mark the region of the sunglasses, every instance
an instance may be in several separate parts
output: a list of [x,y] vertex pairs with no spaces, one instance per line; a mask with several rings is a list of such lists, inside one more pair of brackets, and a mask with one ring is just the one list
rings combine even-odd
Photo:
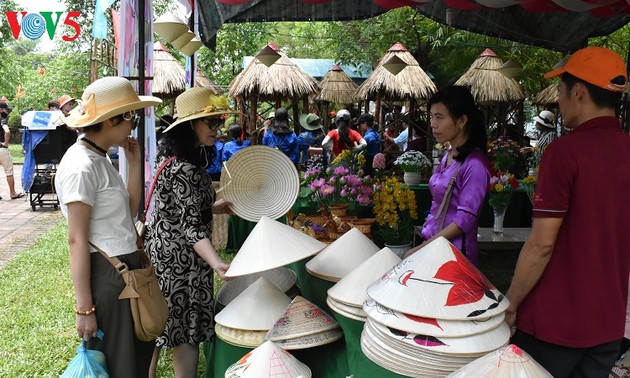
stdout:
[[223,125],[224,124],[223,120],[214,118],[215,119],[206,118],[202,118],[201,121],[211,130],[216,130],[220,129]]
[[140,117],[136,112],[135,110],[131,110],[126,112],[122,114],[122,118],[126,121],[132,121],[133,123],[132,130],[134,130],[139,126],[140,122]]

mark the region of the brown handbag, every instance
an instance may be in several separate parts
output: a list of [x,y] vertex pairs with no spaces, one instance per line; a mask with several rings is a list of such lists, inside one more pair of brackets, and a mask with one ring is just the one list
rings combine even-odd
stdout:
[[136,337],[142,341],[152,341],[162,334],[165,328],[168,317],[168,304],[161,291],[159,286],[157,277],[153,268],[146,254],[142,249],[138,251],[144,267],[142,268],[130,270],[126,264],[116,257],[110,257],[102,250],[90,243],[95,248],[111,263],[121,276],[126,284],[126,286],[119,295],[119,300],[125,299],[129,299]]

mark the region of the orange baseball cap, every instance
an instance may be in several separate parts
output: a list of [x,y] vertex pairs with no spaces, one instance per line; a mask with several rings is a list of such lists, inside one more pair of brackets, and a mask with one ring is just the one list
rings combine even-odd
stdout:
[[65,104],[71,101],[76,101],[76,99],[66,94],[60,97],[58,101],[59,105],[59,108],[63,107]]
[[[568,73],[584,81],[609,91],[618,92],[622,92],[626,90],[628,86],[628,76],[626,67],[620,55],[608,49],[594,46],[590,46],[577,51],[567,60],[566,64],[547,73],[544,77],[549,78],[556,77],[564,73]],[[613,83],[613,80],[620,76],[624,78],[623,83],[617,82]]]

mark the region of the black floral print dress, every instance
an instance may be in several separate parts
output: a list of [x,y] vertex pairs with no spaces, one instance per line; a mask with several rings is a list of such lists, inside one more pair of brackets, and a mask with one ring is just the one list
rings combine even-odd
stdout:
[[[185,343],[195,344],[213,339],[214,333],[213,286],[213,270],[193,249],[193,245],[200,240],[211,237],[212,219],[212,205],[216,199],[210,176],[203,170],[189,163],[177,160],[169,162],[158,178],[153,195],[154,202],[148,229],[145,247],[155,269],[161,289],[167,299],[169,307],[169,316],[165,332],[156,341],[157,346],[175,347]],[[158,166],[167,158],[161,157],[158,162]]]

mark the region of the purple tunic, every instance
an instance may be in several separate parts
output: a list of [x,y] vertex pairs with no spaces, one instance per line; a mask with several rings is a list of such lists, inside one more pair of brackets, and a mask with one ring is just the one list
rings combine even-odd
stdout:
[[432,202],[430,212],[423,226],[422,235],[425,240],[431,238],[439,232],[440,219],[436,219],[435,216],[446,193],[449,181],[455,172],[457,166],[461,164],[447,210],[443,228],[454,222],[464,233],[450,241],[462,251],[462,240],[464,236],[465,254],[474,265],[478,266],[478,247],[477,240],[478,218],[484,203],[489,179],[489,162],[485,154],[478,150],[470,153],[465,161],[461,163],[454,161],[447,168],[446,163],[448,154],[445,154],[440,164],[429,181],[429,188],[432,195]]

